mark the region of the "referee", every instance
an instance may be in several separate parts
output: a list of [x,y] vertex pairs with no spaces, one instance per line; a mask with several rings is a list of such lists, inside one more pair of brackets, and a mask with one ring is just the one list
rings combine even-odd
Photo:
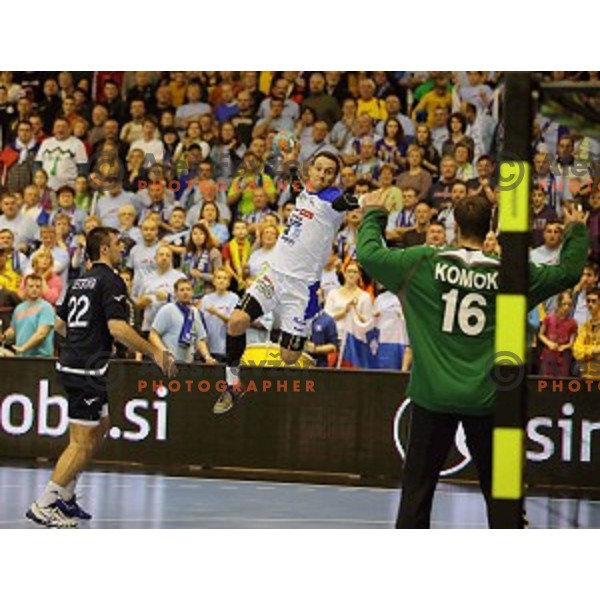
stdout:
[[88,465],[100,446],[109,427],[107,384],[108,361],[112,354],[113,344],[115,340],[136,351],[151,357],[166,376],[175,375],[173,357],[141,338],[128,323],[127,292],[125,285],[115,269],[120,264],[123,247],[118,230],[106,227],[96,227],[88,233],[86,247],[92,266],[87,272],[72,283],[62,305],[58,308],[55,326],[56,331],[66,338],[56,368],[68,400],[69,444],[59,458],[46,489],[27,511],[26,516],[37,523],[49,527],[76,527],[78,519],[91,519],[90,515],[81,508],[76,501],[75,488],[78,476]]

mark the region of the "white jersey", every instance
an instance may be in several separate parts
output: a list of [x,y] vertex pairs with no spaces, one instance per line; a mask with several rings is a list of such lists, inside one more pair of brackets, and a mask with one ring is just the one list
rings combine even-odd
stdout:
[[332,245],[344,218],[345,212],[339,212],[333,209],[331,204],[342,192],[336,188],[328,188],[317,194],[308,192],[305,188],[298,196],[295,207],[289,218],[286,228],[277,241],[271,261],[271,267],[278,272],[310,282],[319,281],[324,266],[332,251]]

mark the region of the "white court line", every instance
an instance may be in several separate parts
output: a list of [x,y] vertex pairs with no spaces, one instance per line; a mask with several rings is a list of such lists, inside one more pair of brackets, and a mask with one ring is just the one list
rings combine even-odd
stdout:
[[[116,475],[120,477],[137,479],[144,478],[160,478],[166,480],[184,480],[189,481],[191,477],[187,476],[175,476],[156,474],[140,474],[130,473],[86,471],[83,477],[112,477]],[[581,499],[576,497],[564,498],[553,498],[548,496],[526,495],[526,500],[547,500],[567,502],[572,501],[584,502],[588,504],[600,504],[600,500]],[[204,484],[215,484],[234,481],[240,485],[256,485],[259,480],[237,480],[229,478],[214,478],[198,479]],[[318,488],[341,489],[339,485],[314,483],[308,484],[296,482],[273,482],[273,486],[297,486],[301,488],[308,485]],[[471,496],[482,497],[478,488],[471,491],[459,491],[439,489],[434,494],[439,495],[462,496]],[[372,491],[378,493],[385,493],[392,494],[401,492],[401,488],[385,488],[369,486],[348,486],[352,489]],[[44,469],[51,472],[51,467],[19,467],[1,466],[0,469],[30,472]],[[161,487],[165,484],[147,484],[146,487]],[[95,487],[91,483],[80,487]],[[449,485],[459,485],[457,484],[445,484]]]

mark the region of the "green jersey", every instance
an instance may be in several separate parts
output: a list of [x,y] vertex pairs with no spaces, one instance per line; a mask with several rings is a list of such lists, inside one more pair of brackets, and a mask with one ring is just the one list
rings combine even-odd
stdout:
[[[407,393],[416,404],[433,411],[479,415],[494,412],[495,387],[490,375],[493,364],[495,339],[496,301],[498,292],[500,259],[495,255],[468,248],[420,246],[401,250],[387,248],[382,238],[387,220],[387,212],[376,208],[367,210],[358,234],[357,257],[364,269],[390,291],[398,293],[404,309],[413,357],[413,365]],[[529,305],[534,306],[549,297],[576,284],[579,280],[587,257],[588,241],[587,229],[582,223],[567,227],[560,256],[560,264],[551,266],[529,266]]]

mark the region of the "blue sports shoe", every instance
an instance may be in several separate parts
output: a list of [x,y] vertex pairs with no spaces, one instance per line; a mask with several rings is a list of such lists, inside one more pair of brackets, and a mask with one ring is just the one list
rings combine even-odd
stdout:
[[58,507],[60,511],[68,517],[83,520],[89,520],[93,517],[81,507],[77,502],[75,494],[71,499],[67,501],[60,498],[55,501],[52,506]]

